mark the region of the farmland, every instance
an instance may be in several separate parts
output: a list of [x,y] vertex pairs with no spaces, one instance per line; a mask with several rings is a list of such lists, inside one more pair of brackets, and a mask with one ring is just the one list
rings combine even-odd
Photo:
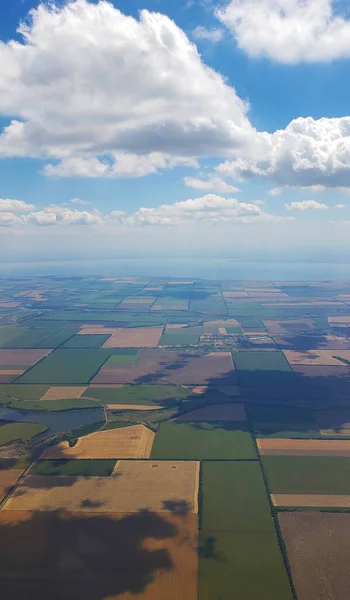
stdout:
[[349,552],[348,536],[350,504],[350,282],[208,281],[198,279],[118,277],[112,273],[110,277],[43,277],[0,281],[0,586],[5,598],[50,598],[70,598],[137,600],[233,600],[286,600],[341,599],[349,580],[344,568]]

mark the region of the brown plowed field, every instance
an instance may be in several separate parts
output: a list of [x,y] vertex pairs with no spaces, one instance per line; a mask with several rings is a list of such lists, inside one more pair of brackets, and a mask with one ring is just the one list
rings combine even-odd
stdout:
[[182,415],[175,420],[177,421],[227,421],[242,422],[247,420],[247,417],[244,404],[219,404],[217,405],[207,406]]
[[182,385],[204,385],[208,384],[219,385],[223,382],[228,385],[237,383],[231,354],[227,352],[217,353],[203,356],[182,352],[175,352],[156,348],[154,349],[140,349],[137,364],[132,366],[103,366],[91,383],[97,388],[102,383],[152,383],[161,379]]
[[328,322],[331,324],[337,324],[341,323],[350,324],[350,316],[337,316],[333,317],[328,317]]
[[0,502],[2,499],[13,485],[14,485],[17,480],[23,472],[23,469],[18,469],[15,468],[11,469],[0,470]]
[[123,514],[55,513],[7,512],[0,512],[0,586],[4,600],[34,599],[39,600],[74,600],[78,599],[91,600],[163,600],[197,600],[197,570],[198,522],[197,515],[158,514],[153,512],[144,512],[128,515]]
[[197,504],[199,473],[199,461],[139,461],[119,461],[110,477],[84,477],[40,475],[27,475],[16,489],[4,506],[2,510],[11,511],[25,510],[40,511],[64,510],[107,513],[112,512],[128,513],[146,510],[160,512],[195,513],[199,510]]
[[85,386],[51,386],[42,397],[41,400],[47,400],[68,399],[77,399],[81,397],[88,387]]
[[271,494],[271,499],[274,506],[279,507],[310,507],[327,508],[325,507],[334,508],[350,508],[350,495],[333,495],[311,494]]
[[[350,367],[345,365],[341,366],[335,365],[300,365],[292,364],[291,366],[294,372],[307,377],[320,378],[319,382],[323,387],[324,383],[323,377],[338,377],[343,378],[349,377],[350,373]],[[340,361],[338,364],[340,365]]]
[[336,358],[336,356],[350,362],[350,350],[344,350],[315,349],[311,350],[302,351],[286,350],[282,350],[286,358],[291,365],[320,365],[347,366],[342,361]]
[[350,585],[350,514],[339,514],[320,512],[283,512],[278,515],[279,524],[285,541],[288,559],[297,595],[298,600],[348,600]]
[[149,458],[151,453],[155,433],[141,424],[132,426],[102,431],[98,431],[78,439],[76,446],[70,447],[67,441],[62,442],[54,446],[49,447],[44,454],[44,458],[55,459],[65,458],[84,459],[130,458]]
[[293,327],[300,325],[300,330],[304,330],[308,331],[314,327],[313,321],[310,319],[293,319],[285,321],[274,321],[264,320],[263,322],[269,333],[273,335],[276,334],[285,334],[291,324]]
[[77,334],[82,335],[112,335],[116,333],[120,328],[116,327],[107,327],[99,325],[94,325],[90,324],[88,325],[83,325],[79,331],[78,330]]
[[163,328],[161,327],[151,327],[147,328],[121,328],[108,338],[102,347],[105,348],[130,347],[156,347],[162,334]]
[[40,360],[52,352],[52,349],[0,349],[0,365],[10,366],[13,365],[33,365]]
[[333,456],[346,457],[350,456],[350,440],[297,439],[277,438],[262,438],[256,440],[259,453],[266,456],[270,455],[313,456]]

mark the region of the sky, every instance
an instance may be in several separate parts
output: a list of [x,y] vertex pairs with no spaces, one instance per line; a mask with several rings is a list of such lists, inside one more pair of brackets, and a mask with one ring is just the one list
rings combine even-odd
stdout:
[[350,6],[347,0],[158,0],[81,0],[49,2],[14,0],[3,5],[0,34],[0,260],[48,260],[134,256],[261,257],[343,260],[350,257],[350,118],[349,114]]

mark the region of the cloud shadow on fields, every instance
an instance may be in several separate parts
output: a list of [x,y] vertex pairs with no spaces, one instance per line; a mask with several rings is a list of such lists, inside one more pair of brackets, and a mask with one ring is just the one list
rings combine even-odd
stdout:
[[4,598],[34,600],[72,600],[80,597],[89,600],[100,600],[126,593],[141,594],[160,572],[173,569],[173,562],[169,551],[165,548],[151,548],[152,540],[165,540],[177,536],[177,528],[165,517],[151,511],[143,510],[136,513],[119,518],[104,514],[52,512],[43,512],[27,513],[6,513],[0,522],[0,584]]

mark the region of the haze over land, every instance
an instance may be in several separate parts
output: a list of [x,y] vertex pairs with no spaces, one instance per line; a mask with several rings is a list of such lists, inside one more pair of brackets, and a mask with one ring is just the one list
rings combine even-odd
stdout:
[[30,0],[14,0],[4,8],[0,31],[0,128],[0,252],[7,260],[27,260],[131,256],[242,256],[264,250],[285,260],[294,250],[319,261],[326,248],[337,258],[349,255],[350,132],[349,95],[350,17],[347,2],[326,0],[252,0],[217,2],[210,0],[182,0],[170,3],[165,0],[59,1],[56,5]]

